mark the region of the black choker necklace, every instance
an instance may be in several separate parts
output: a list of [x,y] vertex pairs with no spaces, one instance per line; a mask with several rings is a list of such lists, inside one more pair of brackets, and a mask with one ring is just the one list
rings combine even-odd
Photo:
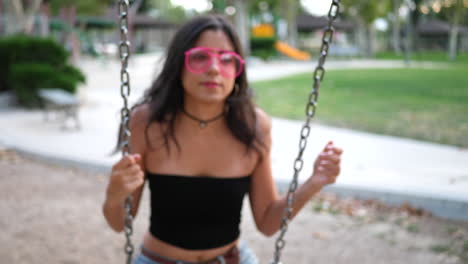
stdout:
[[182,112],[191,119],[198,122],[200,127],[201,128],[205,128],[208,124],[209,123],[213,122],[223,117],[225,113],[226,112],[223,112],[216,116],[212,118],[205,120],[200,119],[190,114],[184,109],[182,109]]

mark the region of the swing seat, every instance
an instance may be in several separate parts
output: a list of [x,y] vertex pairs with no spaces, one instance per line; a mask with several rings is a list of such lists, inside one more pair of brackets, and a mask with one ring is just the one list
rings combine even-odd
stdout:
[[80,103],[78,98],[73,94],[60,89],[40,89],[38,93],[43,102],[44,118],[45,121],[49,121],[50,112],[54,112],[61,117],[60,120],[62,123],[62,129],[66,129],[68,128],[67,124],[69,120],[73,121],[75,130],[80,130],[81,125],[78,116],[78,111]]

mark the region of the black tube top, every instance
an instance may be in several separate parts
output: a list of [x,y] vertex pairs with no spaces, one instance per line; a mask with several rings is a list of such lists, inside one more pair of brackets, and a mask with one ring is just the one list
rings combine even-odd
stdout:
[[165,242],[178,247],[191,250],[216,248],[230,243],[237,239],[240,233],[239,225],[241,218],[241,212],[244,196],[249,191],[250,183],[250,176],[235,178],[196,177],[176,175],[165,175],[146,172],[151,194],[151,204],[150,231],[153,236]]

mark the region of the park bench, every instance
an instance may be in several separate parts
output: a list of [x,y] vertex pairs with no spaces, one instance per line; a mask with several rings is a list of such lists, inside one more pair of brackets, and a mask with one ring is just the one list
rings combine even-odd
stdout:
[[54,111],[59,117],[59,118],[62,123],[62,129],[68,129],[67,123],[71,120],[73,121],[75,130],[79,130],[81,126],[78,116],[79,101],[77,97],[71,93],[65,91],[60,89],[40,89],[38,93],[43,102],[43,105],[45,121],[49,121],[49,114]]
[[329,50],[330,55],[336,56],[347,57],[351,57],[360,55],[360,52],[358,47],[354,46],[346,46],[333,44],[331,45],[330,46],[330,52]]

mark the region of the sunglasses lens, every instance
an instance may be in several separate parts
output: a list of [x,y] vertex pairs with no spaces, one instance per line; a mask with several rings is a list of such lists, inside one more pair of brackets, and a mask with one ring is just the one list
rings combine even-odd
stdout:
[[201,50],[198,50],[190,52],[188,59],[189,67],[194,70],[202,72],[207,70],[212,62],[211,56],[208,52]]
[[242,69],[242,65],[240,56],[232,52],[227,52],[215,53],[211,54],[208,50],[199,49],[195,49],[188,53],[187,62],[188,69],[194,72],[198,73],[207,72],[212,65],[214,61],[213,57],[217,57],[217,64],[222,75],[227,77],[234,78],[240,73]]
[[220,64],[222,68],[221,68],[224,73],[225,74],[231,77],[235,77],[238,72],[239,72],[241,65],[240,58],[231,53],[221,53],[219,59],[220,57]]

